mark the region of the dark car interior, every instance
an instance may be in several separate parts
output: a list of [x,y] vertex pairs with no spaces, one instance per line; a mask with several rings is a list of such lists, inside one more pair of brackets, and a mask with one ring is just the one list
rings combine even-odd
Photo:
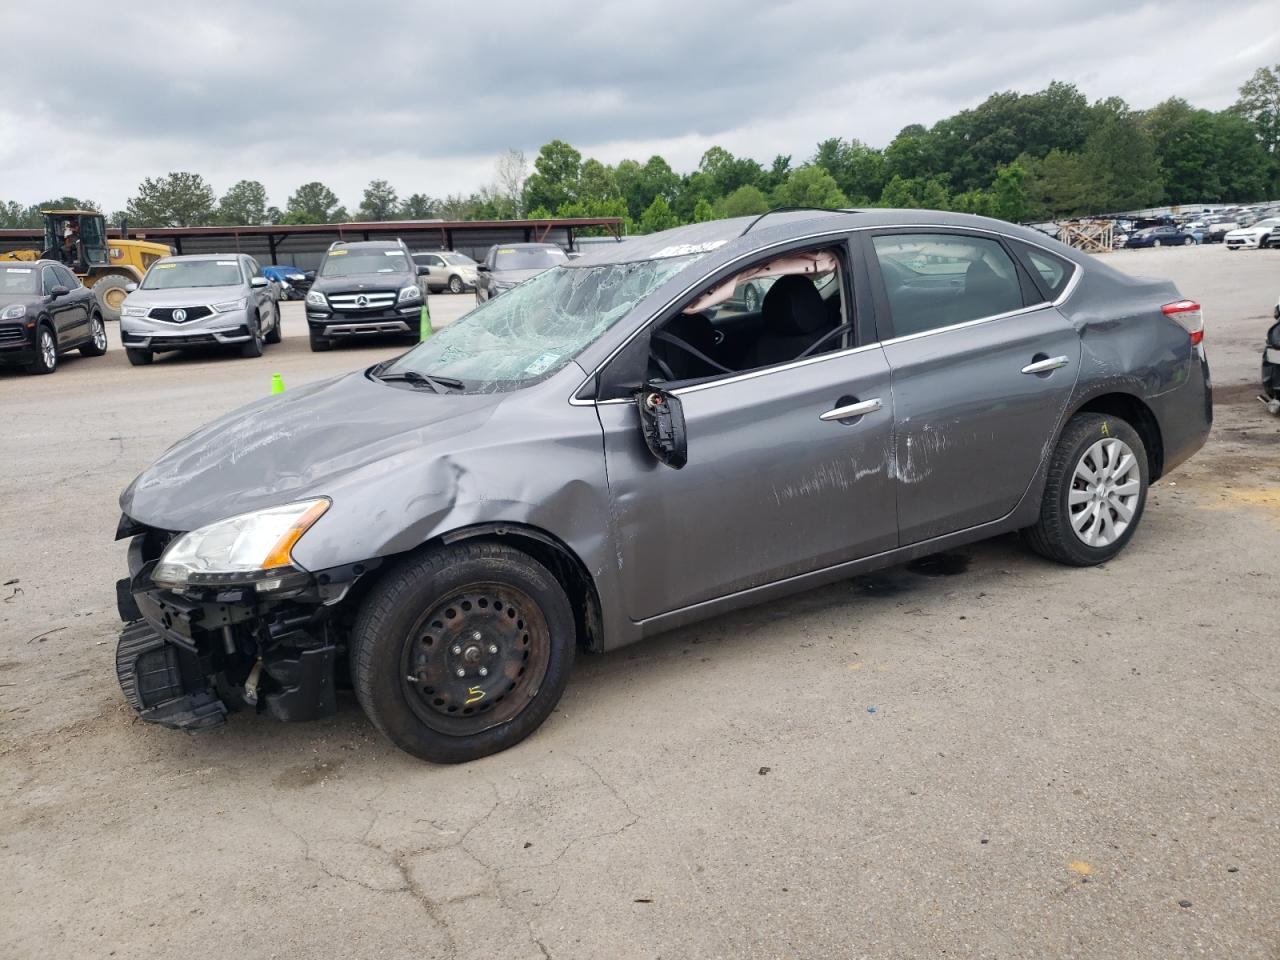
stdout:
[[851,328],[845,317],[841,284],[836,273],[821,275],[787,275],[778,277],[768,289],[757,311],[749,311],[738,298],[737,306],[721,305],[693,313],[678,313],[650,335],[648,375],[651,382],[679,383],[702,380],[784,363],[843,348]]

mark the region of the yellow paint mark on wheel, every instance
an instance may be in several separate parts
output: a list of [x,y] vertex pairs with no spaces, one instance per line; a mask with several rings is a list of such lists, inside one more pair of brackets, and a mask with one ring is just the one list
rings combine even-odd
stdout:
[[473,686],[468,689],[469,698],[464,701],[464,706],[478,702],[485,697],[485,692],[482,688]]
[[1073,860],[1067,865],[1070,871],[1082,876],[1090,876],[1093,872],[1093,868],[1091,864],[1087,862],[1078,860]]
[[1110,436],[1109,426],[1109,422],[1104,421],[1101,427],[1101,433],[1105,436]]

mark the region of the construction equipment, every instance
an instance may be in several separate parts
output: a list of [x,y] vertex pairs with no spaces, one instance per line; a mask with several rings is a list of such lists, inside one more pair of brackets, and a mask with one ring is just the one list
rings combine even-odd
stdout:
[[172,253],[166,244],[123,238],[108,239],[103,215],[92,210],[41,210],[44,220],[43,248],[39,250],[19,250],[0,253],[0,261],[50,259],[61,261],[73,271],[85,286],[92,289],[104,319],[118,320],[128,284],[140,282],[145,271],[153,262]]

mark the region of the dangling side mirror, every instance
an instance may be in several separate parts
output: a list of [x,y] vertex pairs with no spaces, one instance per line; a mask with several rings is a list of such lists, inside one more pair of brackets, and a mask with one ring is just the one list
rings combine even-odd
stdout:
[[647,386],[636,394],[636,402],[640,417],[642,433],[649,450],[661,462],[676,469],[682,468],[687,462],[687,445],[685,423],[682,407],[678,398],[664,390],[653,386]]

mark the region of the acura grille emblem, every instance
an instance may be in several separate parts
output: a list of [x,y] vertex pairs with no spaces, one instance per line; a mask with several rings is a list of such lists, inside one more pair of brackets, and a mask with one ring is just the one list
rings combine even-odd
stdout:
[[173,310],[172,316],[173,322],[184,322],[187,318],[187,310],[180,308]]

